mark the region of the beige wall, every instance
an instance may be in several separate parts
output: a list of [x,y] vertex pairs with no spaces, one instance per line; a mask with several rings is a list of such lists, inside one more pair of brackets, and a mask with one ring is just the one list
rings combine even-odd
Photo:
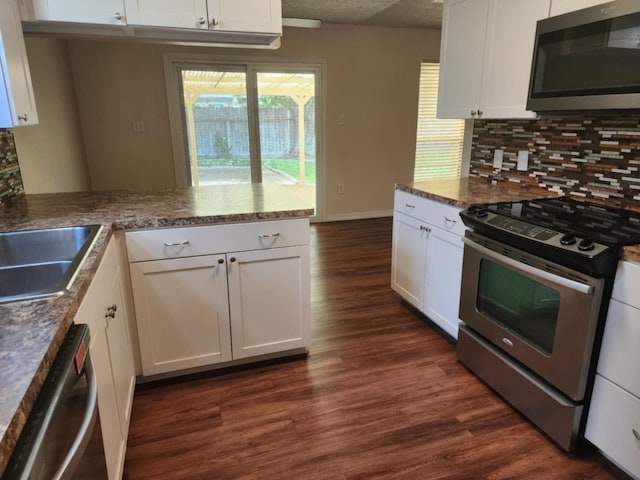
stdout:
[[90,190],[89,180],[76,105],[76,99],[69,67],[65,41],[60,40],[36,38],[27,38],[26,44],[39,118],[39,125],[35,126],[15,128],[14,135],[25,191],[29,193],[42,193],[80,191]]
[[[325,66],[325,151],[326,219],[355,217],[391,211],[394,182],[411,180],[415,149],[415,138],[420,60],[438,60],[440,30],[430,30],[326,25],[319,29],[285,29],[281,48],[275,51],[187,47],[106,41],[68,40],[68,50],[92,186],[94,190],[129,188],[154,188],[174,186],[175,180],[162,58],[163,52],[208,53],[212,59],[238,57],[322,60]],[[145,133],[133,133],[133,120],[145,121]],[[345,194],[337,195],[337,183],[345,184]],[[344,116],[344,126],[337,125],[338,114]]]

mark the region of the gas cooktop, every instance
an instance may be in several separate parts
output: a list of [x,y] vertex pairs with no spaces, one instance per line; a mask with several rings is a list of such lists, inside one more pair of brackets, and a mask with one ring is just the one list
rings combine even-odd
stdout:
[[502,202],[490,204],[473,205],[460,214],[464,224],[478,232],[522,249],[589,273],[608,274],[615,270],[622,246],[640,244],[640,212],[636,212],[573,199],[568,197],[558,197],[512,202]]

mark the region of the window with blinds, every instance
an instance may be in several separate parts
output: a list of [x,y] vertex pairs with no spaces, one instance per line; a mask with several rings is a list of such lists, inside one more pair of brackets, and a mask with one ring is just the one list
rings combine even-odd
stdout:
[[465,124],[464,120],[436,119],[439,73],[439,63],[421,63],[418,119],[414,176],[414,180],[459,177],[461,172],[461,165]]

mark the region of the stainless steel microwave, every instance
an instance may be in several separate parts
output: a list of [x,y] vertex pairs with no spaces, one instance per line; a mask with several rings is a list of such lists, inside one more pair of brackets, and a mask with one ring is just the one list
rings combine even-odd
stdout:
[[596,6],[541,20],[537,24],[528,98],[526,109],[539,112],[556,111],[571,111],[640,109],[640,0],[618,0]]

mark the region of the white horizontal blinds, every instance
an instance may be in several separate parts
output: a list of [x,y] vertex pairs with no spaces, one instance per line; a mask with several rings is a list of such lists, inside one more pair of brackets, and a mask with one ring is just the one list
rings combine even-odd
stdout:
[[422,62],[421,66],[418,121],[416,145],[416,155],[414,173],[414,180],[454,177],[460,176],[464,131],[464,120],[456,120],[436,119],[439,73],[439,64]]

